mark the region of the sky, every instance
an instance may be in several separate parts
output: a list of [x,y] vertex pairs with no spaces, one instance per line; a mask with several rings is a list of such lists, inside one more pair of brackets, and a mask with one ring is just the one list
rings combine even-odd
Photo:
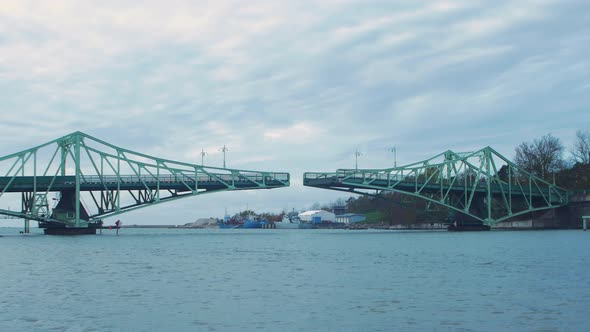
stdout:
[[143,209],[116,217],[126,223],[161,224],[183,224],[205,217],[222,217],[226,208],[230,214],[249,208],[258,212],[308,209],[315,203],[326,204],[348,195],[302,186],[304,171],[332,171],[355,166],[355,151],[359,151],[358,168],[382,168],[394,166],[392,147],[396,147],[398,165],[422,160],[446,150],[473,151],[489,145],[512,160],[516,145],[552,133],[569,149],[574,141],[576,129],[590,130],[590,4],[588,0],[482,1],[473,0],[441,1],[301,0],[131,1],[48,1],[0,0],[0,156],[26,149],[78,130],[121,147],[163,158],[200,164],[202,150],[206,150],[205,165],[223,166],[221,147],[227,145],[226,163],[230,168],[291,172],[290,188],[219,193],[188,198]]

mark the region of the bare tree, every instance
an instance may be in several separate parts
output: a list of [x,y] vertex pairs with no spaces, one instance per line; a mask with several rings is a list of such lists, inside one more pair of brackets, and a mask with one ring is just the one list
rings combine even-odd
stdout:
[[586,164],[590,164],[590,130],[578,130],[576,133],[576,140],[574,144],[573,150],[571,151],[575,163]]
[[333,202],[331,202],[330,206],[331,208],[336,207],[341,207],[346,206],[346,200],[344,198],[340,197]]
[[559,139],[549,134],[534,140],[532,143],[524,142],[519,145],[516,149],[515,163],[519,166],[532,174],[549,180],[551,173],[554,173],[562,169],[564,164],[562,156],[564,148]]

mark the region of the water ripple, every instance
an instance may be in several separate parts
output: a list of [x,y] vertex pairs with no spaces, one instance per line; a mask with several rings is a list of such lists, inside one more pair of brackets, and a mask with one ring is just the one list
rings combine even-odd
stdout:
[[261,230],[257,231],[171,230],[124,230],[119,237],[110,235],[82,237],[18,236],[9,234],[9,229],[0,229],[0,266],[2,273],[0,280],[0,331],[372,331],[413,330],[470,331],[586,331],[586,308],[590,307],[589,259],[590,243],[585,233],[573,231],[529,232],[497,232],[454,234],[442,232],[374,232]]

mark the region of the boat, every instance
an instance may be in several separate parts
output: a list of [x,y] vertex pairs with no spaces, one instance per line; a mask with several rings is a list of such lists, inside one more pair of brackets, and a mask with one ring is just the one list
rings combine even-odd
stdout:
[[275,224],[277,229],[298,229],[299,227],[299,223],[292,222],[282,220],[284,221],[276,222]]
[[243,223],[236,222],[230,221],[227,222],[220,220],[216,222],[218,223],[217,224],[218,228],[223,229],[232,229],[241,228],[243,227]]
[[262,219],[255,218],[253,219],[248,218],[243,221],[243,228],[263,228],[263,224],[264,225],[268,223],[266,220]]
[[223,229],[231,229],[242,228],[243,226],[243,221],[239,221],[230,217],[230,216],[226,214],[223,220],[218,220],[217,223],[218,228]]
[[315,227],[312,223],[303,221],[301,220],[296,212],[291,212],[286,214],[280,222],[275,223],[277,229],[310,229]]

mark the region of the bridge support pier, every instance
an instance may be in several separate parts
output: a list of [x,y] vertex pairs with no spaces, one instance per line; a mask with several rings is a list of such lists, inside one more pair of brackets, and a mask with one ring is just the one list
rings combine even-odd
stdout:
[[[472,217],[466,213],[460,213],[454,210],[449,209],[448,214],[448,219],[449,223],[447,229],[449,231],[489,231],[491,227]],[[486,208],[484,200],[482,196],[476,196],[474,199],[474,203],[470,209],[470,213],[477,215],[484,215]]]
[[464,223],[456,219],[454,223],[448,225],[447,230],[450,231],[454,232],[467,231],[490,231],[491,227],[480,222],[476,223]]
[[96,229],[102,226],[102,221],[92,223],[88,222],[89,216],[86,210],[81,203],[74,190],[61,191],[60,200],[54,209],[51,217],[62,222],[40,222],[39,227],[44,229],[44,233],[47,235],[79,235],[96,234]]
[[24,221],[24,232],[25,234],[29,234],[30,232],[30,220],[26,219]]
[[52,227],[48,228],[44,228],[44,234],[49,235],[95,235],[96,233],[96,228],[94,227],[90,227],[82,228],[74,227],[70,228],[66,227]]

